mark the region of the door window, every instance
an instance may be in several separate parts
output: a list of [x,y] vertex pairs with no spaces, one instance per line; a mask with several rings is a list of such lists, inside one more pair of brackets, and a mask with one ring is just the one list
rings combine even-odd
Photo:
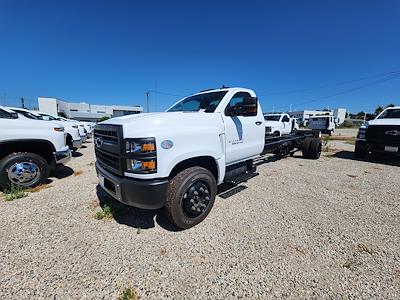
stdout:
[[1,109],[0,110],[0,118],[5,119],[11,119],[12,117],[13,116],[9,113]]
[[289,122],[289,120],[288,116],[283,116],[282,122]]
[[232,97],[225,110],[225,115],[228,115],[227,111],[231,108],[238,108],[234,111],[236,112],[236,116],[239,116],[243,114],[242,108],[244,103],[243,104],[243,99],[251,96],[249,93],[245,92],[238,92]]

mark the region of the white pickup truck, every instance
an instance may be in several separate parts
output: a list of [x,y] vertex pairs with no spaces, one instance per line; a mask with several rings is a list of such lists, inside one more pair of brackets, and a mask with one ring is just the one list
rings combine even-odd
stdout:
[[264,117],[254,91],[243,88],[223,88],[203,92],[184,98],[164,112],[133,115],[114,118],[96,125],[94,132],[95,151],[97,160],[96,165],[100,186],[115,199],[128,205],[146,209],[156,209],[164,207],[164,211],[171,222],[181,228],[189,228],[201,222],[209,213],[214,203],[217,192],[217,186],[223,183],[236,183],[251,178],[255,173],[254,159],[267,152],[288,153],[302,148],[304,157],[317,159],[321,152],[321,140],[307,133],[298,133],[284,137],[271,137],[266,143]]
[[46,122],[39,122],[25,118],[19,118],[17,113],[0,106],[0,188],[4,189],[13,185],[25,188],[39,185],[48,177],[50,170],[55,168],[59,164],[66,164],[71,158],[71,151],[65,142],[66,138],[64,127]]
[[74,120],[67,119],[62,117],[56,116],[46,113],[42,112],[38,112],[39,115],[45,120],[49,120],[62,122],[63,126],[65,124],[68,126],[72,126],[77,127],[79,132],[80,138],[82,141],[82,143],[86,142],[88,136],[85,129],[85,125],[81,122]]
[[265,125],[265,129],[266,135],[279,136],[286,135],[284,134],[289,134],[299,129],[297,124],[296,119],[290,117],[289,114],[266,114],[264,115]]
[[82,147],[82,139],[79,133],[79,129],[77,124],[67,123],[63,122],[61,125],[61,121],[54,118],[50,119],[51,118],[43,118],[43,116],[36,112],[32,111],[22,108],[7,107],[7,109],[11,110],[19,114],[23,118],[27,118],[32,120],[43,121],[48,121],[52,122],[54,126],[60,125],[63,126],[67,135],[66,139],[66,143],[70,148],[71,150]]
[[360,127],[356,140],[355,147],[355,156],[362,159],[371,153],[382,153],[400,156],[400,106],[396,107],[391,107],[387,108],[383,111],[373,120],[366,122],[366,124]]

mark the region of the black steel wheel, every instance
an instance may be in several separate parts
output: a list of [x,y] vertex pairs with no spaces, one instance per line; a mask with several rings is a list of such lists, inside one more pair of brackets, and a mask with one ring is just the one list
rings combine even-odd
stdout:
[[217,187],[214,175],[207,169],[200,167],[190,167],[180,172],[171,179],[167,191],[167,196],[164,210],[166,215],[171,222],[179,228],[186,229],[194,226],[204,220],[212,209],[215,200]]

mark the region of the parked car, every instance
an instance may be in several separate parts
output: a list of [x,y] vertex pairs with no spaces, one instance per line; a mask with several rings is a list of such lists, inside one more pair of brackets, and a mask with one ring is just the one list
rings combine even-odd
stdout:
[[40,122],[31,119],[19,117],[17,113],[0,106],[0,188],[5,189],[13,185],[25,188],[36,186],[44,182],[47,178],[51,169],[55,169],[58,164],[66,164],[71,158],[71,151],[65,142],[66,138],[66,134],[63,126],[50,122]]
[[295,118],[291,118],[288,114],[266,114],[265,116],[264,114],[265,126],[265,131],[266,135],[279,136],[292,133],[293,132],[299,128]]
[[312,136],[311,131],[276,138],[271,142],[265,138],[265,130],[264,117],[254,91],[242,88],[224,88],[199,93],[185,98],[169,108],[167,112],[135,115],[113,118],[96,125],[94,133],[96,164],[100,186],[114,198],[128,205],[146,209],[157,209],[163,207],[166,215],[172,223],[181,228],[189,228],[201,222],[209,213],[214,203],[217,191],[217,186],[223,183],[237,183],[256,175],[253,160],[268,151],[281,154],[301,150],[306,158],[317,159],[321,152],[321,139]]
[[365,125],[361,126],[358,132],[355,145],[355,153],[356,157],[363,158],[372,153],[382,153],[400,156],[400,106],[392,107],[387,108],[383,111],[373,120],[368,121]]
[[19,114],[22,118],[26,118],[39,121],[48,121],[53,122],[54,125],[58,125],[63,126],[67,135],[66,139],[66,143],[71,150],[82,147],[82,140],[79,133],[78,125],[74,124],[67,123],[61,124],[61,121],[54,118],[50,119],[51,118],[43,118],[39,113],[22,108],[7,107],[8,109],[13,111]]

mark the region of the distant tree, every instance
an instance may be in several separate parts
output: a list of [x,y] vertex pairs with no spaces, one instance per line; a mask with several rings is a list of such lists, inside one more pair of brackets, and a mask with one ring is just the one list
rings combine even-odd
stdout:
[[383,110],[384,108],[382,106],[378,106],[375,110],[375,115],[376,115],[380,114]]
[[359,119],[363,119],[365,115],[365,113],[366,112],[362,111],[358,113],[357,112],[356,118]]
[[387,105],[386,108],[389,107],[394,107],[395,105],[391,103],[392,104]]
[[100,118],[99,121],[100,122],[110,119],[108,116],[104,116]]

